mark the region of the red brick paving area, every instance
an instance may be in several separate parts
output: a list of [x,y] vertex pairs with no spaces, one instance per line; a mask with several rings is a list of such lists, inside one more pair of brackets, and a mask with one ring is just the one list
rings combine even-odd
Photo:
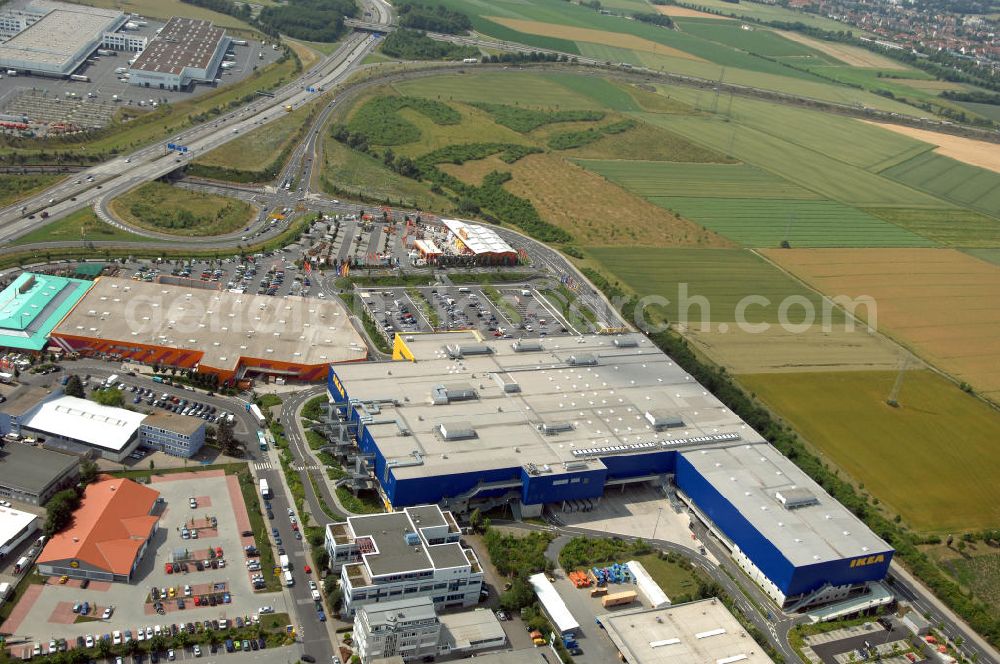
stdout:
[[27,616],[42,592],[43,588],[41,584],[30,584],[27,588],[7,619],[0,628],[0,631],[7,634],[16,634],[22,622]]
[[48,622],[55,624],[73,624],[77,616],[72,610],[73,602],[59,601],[48,619]]
[[208,477],[225,477],[225,471],[218,469],[207,471],[198,471],[171,473],[164,475],[153,475],[151,480],[154,483],[180,480],[201,479]]
[[[237,476],[227,476],[226,481],[236,521],[236,529],[238,533],[252,530],[251,525]],[[247,537],[240,536],[242,547],[256,543],[253,536]]]

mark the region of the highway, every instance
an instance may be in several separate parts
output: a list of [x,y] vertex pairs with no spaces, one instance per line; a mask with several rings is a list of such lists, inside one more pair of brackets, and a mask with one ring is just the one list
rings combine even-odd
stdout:
[[[273,97],[262,97],[243,107],[209,123],[196,126],[131,153],[77,173],[77,179],[67,179],[39,194],[0,210],[0,243],[8,242],[40,225],[37,219],[43,209],[47,212],[50,221],[96,203],[102,209],[107,201],[144,182],[154,180],[176,169],[185,160],[220,146],[255,128],[285,117],[285,105],[297,108],[318,93],[306,91],[306,87],[327,89],[348,77],[375,45],[376,39],[372,34],[355,32],[340,47],[294,81],[276,91]],[[371,8],[379,23],[392,24],[391,6],[383,0],[372,0]],[[186,156],[166,151],[166,142],[188,147]],[[207,238],[206,243],[218,243],[222,238]],[[150,237],[160,236],[146,230],[140,234]]]

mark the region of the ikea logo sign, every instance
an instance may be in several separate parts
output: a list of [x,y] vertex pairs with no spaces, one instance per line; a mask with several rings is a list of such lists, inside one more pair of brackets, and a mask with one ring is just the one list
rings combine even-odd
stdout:
[[877,564],[885,561],[885,554],[878,554],[865,557],[858,558],[850,561],[850,567],[853,568]]
[[346,391],[343,386],[339,378],[336,374],[331,374],[331,379],[330,383],[339,395],[342,400],[346,399]]

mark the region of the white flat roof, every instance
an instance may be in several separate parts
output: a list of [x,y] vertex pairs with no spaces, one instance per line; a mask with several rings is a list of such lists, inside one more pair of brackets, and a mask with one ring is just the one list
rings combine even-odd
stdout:
[[0,507],[0,548],[5,546],[38,516],[37,515],[12,508]]
[[487,227],[457,220],[443,219],[440,221],[471,251],[476,254],[493,253],[513,253],[515,250],[493,230]]
[[47,432],[53,435],[79,440],[99,448],[121,451],[137,432],[145,414],[114,407],[105,406],[83,399],[68,396],[64,396],[43,404],[21,424],[33,430]]
[[580,625],[572,615],[556,589],[543,574],[539,573],[528,578],[530,582],[550,619],[553,621],[555,629],[560,633],[566,633],[578,629]]
[[27,67],[33,65],[51,68],[69,66],[71,59],[92,42],[96,43],[104,32],[113,30],[125,17],[121,11],[60,3],[36,22],[0,46],[0,59],[13,66],[15,62],[23,62],[18,66]]
[[638,611],[625,611],[598,616],[612,641],[630,664],[719,664],[739,662],[746,664],[774,664],[772,660],[718,599],[708,599],[671,607]]

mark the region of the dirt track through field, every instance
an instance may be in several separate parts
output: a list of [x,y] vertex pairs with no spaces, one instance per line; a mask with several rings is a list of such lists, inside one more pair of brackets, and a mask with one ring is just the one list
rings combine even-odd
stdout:
[[566,26],[549,23],[493,16],[486,16],[487,19],[523,33],[552,37],[574,41],[580,41],[652,53],[702,62],[705,60],[686,52],[629,34]]
[[870,124],[938,146],[935,151],[940,154],[968,164],[1000,173],[1000,145],[982,141],[905,126],[873,122],[865,120]]
[[[792,249],[788,250],[764,250],[760,252],[830,297],[845,295],[853,299],[868,297],[874,301],[878,328],[912,348],[915,353],[995,401],[1000,400],[1000,337],[995,333],[1000,325],[1000,308],[995,305],[1000,289],[1000,267],[951,249]],[[857,313],[870,318],[868,307],[859,306]]]
[[904,70],[908,67],[888,58],[859,47],[814,39],[793,31],[775,31],[780,35],[790,40],[807,46],[832,57],[848,65],[856,67],[898,70]]

